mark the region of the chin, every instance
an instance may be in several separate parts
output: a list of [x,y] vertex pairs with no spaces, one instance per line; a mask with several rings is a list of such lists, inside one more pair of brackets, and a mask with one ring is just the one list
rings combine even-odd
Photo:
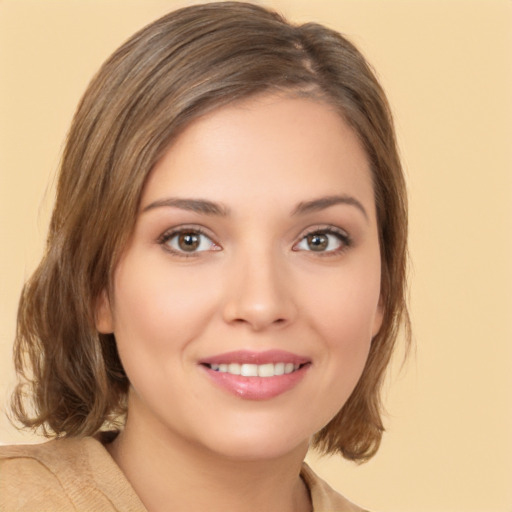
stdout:
[[266,439],[231,439],[227,442],[214,447],[217,454],[228,459],[240,462],[251,462],[266,461],[283,458],[296,453],[301,459],[305,457],[309,444],[309,438],[296,443],[292,443],[288,440],[274,436],[270,436]]
[[248,415],[243,423],[219,425],[212,426],[208,433],[208,438],[204,440],[203,446],[207,446],[209,450],[229,459],[240,461],[258,461],[275,459],[287,456],[292,453],[300,453],[302,458],[305,456],[310,442],[310,429],[303,429],[291,430],[289,421],[285,426],[282,421],[268,422],[265,425],[252,421]]

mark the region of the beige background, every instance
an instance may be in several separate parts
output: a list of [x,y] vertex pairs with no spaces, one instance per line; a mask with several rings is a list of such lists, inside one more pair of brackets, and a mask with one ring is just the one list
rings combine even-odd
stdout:
[[[374,65],[386,89],[395,112],[398,133],[409,184],[411,204],[411,305],[416,349],[404,371],[394,373],[388,392],[388,431],[379,454],[369,463],[360,467],[335,459],[310,458],[315,468],[338,489],[370,509],[381,512],[512,511],[512,17],[512,1],[502,0],[330,0],[270,0],[261,3],[277,7],[296,21],[316,20],[344,32],[360,47]],[[90,77],[105,58],[135,30],[172,9],[191,2],[165,0],[0,0],[0,404],[3,410],[13,379],[10,357],[18,292],[41,254],[53,193],[52,180],[71,115]],[[0,442],[22,442],[33,438],[18,434],[1,415]]]

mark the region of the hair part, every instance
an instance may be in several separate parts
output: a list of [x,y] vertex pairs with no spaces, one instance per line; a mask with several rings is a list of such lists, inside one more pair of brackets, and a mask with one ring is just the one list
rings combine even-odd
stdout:
[[409,324],[405,299],[406,274],[407,207],[405,186],[396,144],[392,118],[384,92],[361,53],[340,34],[315,23],[293,26],[278,14],[258,6],[236,2],[221,2],[184,8],[164,16],[135,34],[106,61],[89,85],[76,111],[61,162],[56,201],[51,220],[46,251],[41,263],[24,288],[20,302],[15,347],[15,364],[20,380],[12,401],[13,414],[27,427],[42,428],[44,435],[71,436],[91,435],[123,419],[129,384],[118,355],[114,336],[97,333],[94,314],[102,293],[111,294],[114,270],[134,228],[143,187],[151,170],[176,138],[194,119],[226,104],[267,92],[304,95],[332,104],[359,137],[370,162],[375,195],[382,266],[381,301],[385,316],[380,330],[372,342],[367,364],[355,389],[343,408],[314,438],[314,446],[326,453],[340,453],[350,460],[365,461],[377,451],[383,432],[380,390],[400,326]]

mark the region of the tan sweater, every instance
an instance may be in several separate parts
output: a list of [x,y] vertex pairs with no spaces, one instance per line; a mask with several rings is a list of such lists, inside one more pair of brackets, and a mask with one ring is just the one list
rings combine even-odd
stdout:
[[[144,506],[122,472],[103,445],[97,439],[90,438],[56,440],[36,445],[0,446],[0,512],[62,512],[66,511],[93,512],[147,512]],[[361,512],[360,508],[352,504],[336,492],[317,476],[305,463],[301,474],[310,491],[314,512]]]

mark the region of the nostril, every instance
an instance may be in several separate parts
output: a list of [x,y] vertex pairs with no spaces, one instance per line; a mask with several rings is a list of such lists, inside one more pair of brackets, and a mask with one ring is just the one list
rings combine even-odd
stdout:
[[248,325],[255,330],[261,330],[269,327],[282,328],[289,324],[294,316],[294,307],[291,301],[287,298],[284,300],[279,297],[262,297],[260,293],[252,295],[248,293],[244,295],[237,294],[230,297],[222,307],[222,315],[224,320],[229,324],[239,326]]

